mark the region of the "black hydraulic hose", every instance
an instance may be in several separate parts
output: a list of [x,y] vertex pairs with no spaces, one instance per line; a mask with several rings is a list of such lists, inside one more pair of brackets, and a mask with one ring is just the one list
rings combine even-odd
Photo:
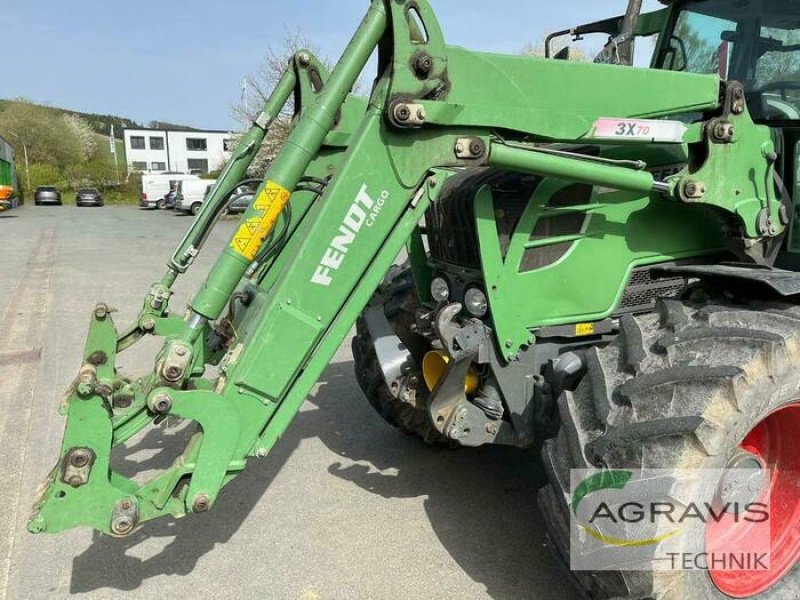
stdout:
[[224,211],[234,199],[231,197],[237,189],[245,185],[259,185],[263,182],[262,179],[251,178],[239,182],[233,185],[222,197],[226,199],[224,202],[220,202],[205,228],[199,232],[195,240],[191,245],[197,253],[201,250],[208,238],[208,237]]

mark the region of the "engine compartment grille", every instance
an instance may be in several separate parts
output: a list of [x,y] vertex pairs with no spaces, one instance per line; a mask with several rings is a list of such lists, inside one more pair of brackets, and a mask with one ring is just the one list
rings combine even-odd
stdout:
[[649,312],[654,309],[658,298],[666,297],[671,298],[675,297],[685,290],[689,283],[689,278],[677,276],[653,277],[650,267],[633,270],[621,300],[614,314],[623,314],[645,312]]

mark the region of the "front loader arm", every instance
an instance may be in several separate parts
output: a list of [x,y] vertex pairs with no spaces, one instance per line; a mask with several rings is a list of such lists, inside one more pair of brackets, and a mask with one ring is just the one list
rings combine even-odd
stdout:
[[[771,165],[769,132],[753,125],[746,111],[720,97],[720,81],[714,77],[489,55],[446,46],[430,6],[424,1],[375,0],[338,65],[299,113],[286,144],[272,164],[253,201],[183,319],[168,318],[150,293],[143,318],[155,320],[154,332],[166,338],[152,372],[134,382],[120,380],[113,365],[119,341],[109,312],[101,306],[93,315],[82,369],[65,405],[68,419],[61,455],[35,507],[28,527],[33,531],[57,531],[84,524],[115,535],[127,535],[139,524],[163,515],[209,511],[223,486],[243,469],[249,456],[265,456],[284,432],[397,255],[411,237],[450,172],[463,167],[494,166],[630,191],[639,196],[665,202],[704,202],[739,219],[743,235],[754,245],[781,235],[785,227],[776,221],[767,231],[759,231],[759,212],[765,206],[776,214],[780,206],[771,198],[768,181]],[[696,159],[671,181],[658,181],[639,164],[541,148],[541,142],[638,144],[648,139],[608,139],[594,126],[603,116],[644,128],[643,118],[659,119],[695,110],[735,125],[735,136],[710,139],[707,126],[692,126],[665,143],[685,144]],[[168,416],[196,422],[200,429],[169,471],[141,486],[111,470],[111,448]],[[375,48],[379,51],[379,76],[367,104],[348,95]],[[197,246],[188,235],[162,283],[167,292]],[[507,360],[534,339],[526,333],[504,339],[503,354]],[[224,190],[222,184],[192,230],[203,232]],[[701,173],[722,156],[730,168],[725,177],[707,178]],[[702,194],[686,197],[687,181],[703,180]],[[206,379],[206,365],[219,362],[219,372]],[[276,89],[278,105],[289,85]],[[147,329],[140,318],[136,335]]]

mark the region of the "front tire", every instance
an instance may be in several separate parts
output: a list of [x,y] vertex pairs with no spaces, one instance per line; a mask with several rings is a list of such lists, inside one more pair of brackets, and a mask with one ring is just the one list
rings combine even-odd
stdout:
[[[409,395],[405,401],[395,397],[389,389],[381,369],[372,338],[363,315],[357,320],[357,334],[352,341],[355,374],[362,391],[375,411],[390,425],[408,435],[419,438],[427,443],[452,446],[456,444],[441,434],[434,426],[427,411],[427,393],[421,371],[409,374]],[[393,266],[383,284],[370,301],[370,306],[381,305],[395,333],[411,351],[412,355],[424,352],[420,347],[418,336],[410,330],[416,319],[416,310],[420,307],[410,267]],[[417,364],[421,364],[421,356],[415,356]]]
[[[723,469],[745,440],[778,415],[787,420],[783,440],[774,443],[793,449],[798,441],[790,434],[798,428],[800,383],[800,307],[786,303],[713,301],[701,296],[695,301],[660,300],[656,314],[622,318],[620,337],[609,347],[587,351],[587,374],[574,392],[565,392],[558,402],[562,428],[556,438],[545,442],[543,460],[550,484],[539,492],[539,505],[545,515],[551,542],[564,561],[569,562],[570,470],[591,468],[626,469]],[[593,599],[638,598],[717,600],[734,596],[780,600],[800,597],[800,570],[794,567],[798,553],[784,556],[784,575],[775,563],[774,580],[765,579],[766,590],[726,578],[717,573],[698,571],[615,571],[573,572],[581,588]],[[772,487],[778,485],[775,473],[783,470],[795,485],[800,477],[796,452],[784,452],[784,464],[779,464],[774,452],[765,464],[773,469]],[[687,552],[703,548],[707,537],[697,536],[683,544]],[[797,537],[800,528],[796,519],[779,525]],[[798,507],[800,495],[792,485],[793,503]],[[781,544],[772,543],[773,558]]]

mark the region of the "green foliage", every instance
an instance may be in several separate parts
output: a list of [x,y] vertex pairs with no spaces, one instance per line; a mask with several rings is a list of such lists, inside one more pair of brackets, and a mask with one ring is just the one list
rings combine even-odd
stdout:
[[127,180],[106,188],[102,190],[106,204],[117,205],[125,204],[126,205],[138,205],[140,200],[141,188],[141,174],[136,173],[129,176]]
[[18,99],[14,100],[0,100],[0,113],[15,104],[22,103],[35,107],[49,113],[53,116],[74,115],[81,118],[88,123],[95,132],[106,136],[110,136],[111,128],[113,124],[116,139],[122,139],[123,129],[128,128],[141,126],[136,121],[122,117],[111,115],[79,112],[48,106],[39,105],[23,99]]
[[55,186],[61,191],[67,191],[69,187],[67,182],[58,168],[54,165],[43,163],[30,164],[30,179],[33,190],[40,186]]
[[[27,176],[24,165],[24,154],[27,149],[32,189],[42,185],[54,185],[62,191],[74,190],[83,187],[96,187],[102,190],[118,188],[120,179],[124,174],[124,167],[119,173],[109,146],[109,138],[95,133],[86,120],[73,114],[66,114],[61,111],[24,102],[0,103],[0,134],[16,148],[18,179],[21,186],[27,187]],[[125,160],[120,148],[123,144],[115,142],[118,153],[118,164],[125,165]]]
[[86,155],[81,138],[73,127],[63,117],[44,110],[31,104],[13,103],[0,113],[0,135],[16,147],[18,156],[22,156],[23,144],[27,149],[29,162],[49,164],[64,168],[83,159]]

